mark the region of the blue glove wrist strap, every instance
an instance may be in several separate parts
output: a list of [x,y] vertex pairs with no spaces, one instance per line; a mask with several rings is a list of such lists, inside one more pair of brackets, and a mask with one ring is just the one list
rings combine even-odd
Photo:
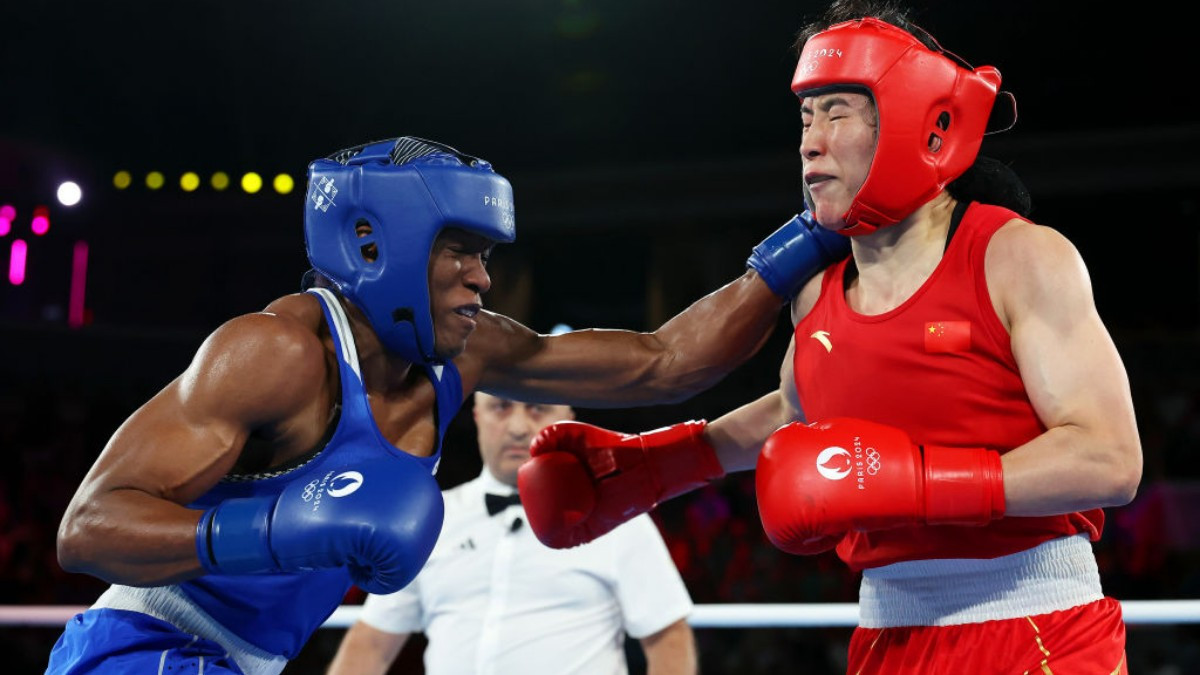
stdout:
[[197,529],[197,550],[202,564],[210,573],[237,574],[277,571],[279,566],[271,552],[269,538],[269,523],[274,504],[272,500],[252,498],[229,499],[203,514]]

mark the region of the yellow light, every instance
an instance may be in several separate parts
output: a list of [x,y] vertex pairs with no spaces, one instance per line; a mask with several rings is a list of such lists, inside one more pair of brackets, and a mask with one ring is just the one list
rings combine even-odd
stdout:
[[244,174],[241,180],[242,189],[249,194],[255,194],[262,188],[263,182],[261,176],[253,172],[249,172]]
[[146,175],[146,186],[152,190],[156,190],[162,187],[165,181],[163,174],[157,171],[152,171]]
[[278,174],[273,181],[273,186],[277,193],[282,194],[288,194],[294,189],[294,180],[289,174]]
[[116,173],[113,178],[113,183],[116,188],[122,190],[130,186],[132,182],[132,175],[127,171],[121,170]]
[[186,192],[191,192],[195,190],[199,187],[200,181],[198,174],[191,172],[186,172],[181,176],[180,183],[181,188]]
[[222,191],[228,188],[230,181],[228,174],[224,172],[218,171],[213,174],[211,178],[211,184],[214,189],[218,191]]

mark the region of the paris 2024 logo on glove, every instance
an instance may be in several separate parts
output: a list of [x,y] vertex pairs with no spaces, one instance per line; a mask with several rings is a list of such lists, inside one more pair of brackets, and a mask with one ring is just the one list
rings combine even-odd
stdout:
[[332,498],[341,498],[352,494],[360,488],[364,481],[363,475],[357,471],[350,470],[339,473],[329,472],[321,478],[315,479],[307,484],[301,494],[302,501],[313,503],[311,508],[314,512],[319,509],[323,496],[327,495]]
[[863,448],[857,445],[855,455],[843,447],[832,446],[826,448],[819,453],[816,459],[816,466],[820,475],[828,480],[835,481],[844,479],[857,469],[857,474],[860,480],[859,488],[864,489],[861,479],[864,475],[874,476],[881,469],[881,461],[879,452],[873,447]]

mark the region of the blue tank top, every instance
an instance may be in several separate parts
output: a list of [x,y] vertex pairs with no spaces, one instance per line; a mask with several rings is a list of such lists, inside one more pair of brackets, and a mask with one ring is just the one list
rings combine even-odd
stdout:
[[[179,588],[208,615],[246,641],[270,653],[293,659],[314,631],[334,612],[352,585],[345,567],[311,572],[245,575],[208,575],[178,584]],[[320,477],[329,463],[370,457],[379,454],[400,452],[380,432],[371,413],[348,320],[335,295],[324,289],[309,289],[320,300],[337,352],[341,390],[341,411],[334,432],[324,447],[298,466],[262,474],[228,476],[191,504],[190,508],[206,509],[227,499],[279,494],[288,483]],[[463,402],[460,374],[451,361],[442,366],[425,367],[436,394],[437,447],[431,456],[417,459],[434,474],[439,463],[445,431]]]

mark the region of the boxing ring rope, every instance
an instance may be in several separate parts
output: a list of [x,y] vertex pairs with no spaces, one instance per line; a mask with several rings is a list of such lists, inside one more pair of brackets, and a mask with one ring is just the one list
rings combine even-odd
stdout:
[[[764,604],[722,604],[697,604],[688,621],[693,628],[780,628],[851,627],[857,625],[858,605],[854,603]],[[1124,618],[1127,625],[1200,624],[1200,600],[1156,600],[1152,601],[1121,601]],[[85,610],[83,606],[44,605],[14,606],[0,606],[0,626],[62,626],[74,615]],[[347,628],[355,622],[361,612],[361,605],[343,605],[323,624],[321,628]]]

